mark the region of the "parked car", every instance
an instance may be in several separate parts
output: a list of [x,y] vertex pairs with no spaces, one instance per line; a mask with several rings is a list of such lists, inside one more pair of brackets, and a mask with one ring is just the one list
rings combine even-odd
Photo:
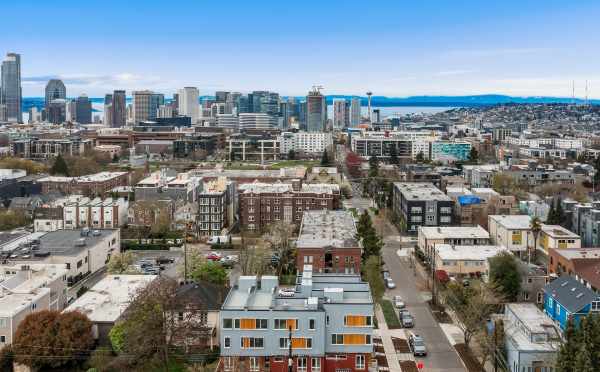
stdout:
[[385,270],[383,272],[382,270],[382,275],[384,280],[390,279],[391,277],[389,271]]
[[396,286],[392,279],[390,278],[389,278],[385,280],[385,284],[388,289],[392,289],[396,288]]
[[175,262],[174,258],[170,257],[160,256],[156,258],[156,263],[161,265],[166,264],[171,264]]
[[239,260],[237,255],[229,255],[222,257],[219,261],[223,266],[227,267],[231,267]]
[[412,315],[407,311],[403,311],[405,312],[402,312],[401,319],[402,326],[405,328],[413,328],[414,326],[414,319]]
[[462,285],[465,287],[469,287],[470,285],[470,280],[465,278],[464,280],[463,278]]
[[405,307],[405,304],[402,298],[398,295],[393,297],[394,306],[399,309],[401,309]]
[[213,261],[217,261],[221,259],[222,257],[222,255],[220,253],[216,252],[212,251],[214,252],[209,252],[206,256],[207,259]]
[[229,235],[223,235],[221,236],[211,236],[208,241],[208,244],[226,244],[230,243],[230,239],[231,240]]
[[423,339],[420,335],[410,332],[408,338],[409,346],[414,356],[426,356],[427,354],[427,349],[425,343]]

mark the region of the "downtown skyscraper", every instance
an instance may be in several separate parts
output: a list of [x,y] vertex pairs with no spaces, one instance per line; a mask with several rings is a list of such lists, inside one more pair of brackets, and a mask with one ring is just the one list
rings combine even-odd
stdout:
[[112,95],[111,112],[111,127],[122,127],[126,126],[127,115],[126,94],[126,90],[115,90]]
[[309,93],[306,98],[306,131],[311,132],[319,132],[324,131],[327,119],[327,105],[325,96],[321,94],[317,87],[311,91]]
[[3,120],[22,123],[22,99],[21,76],[21,62],[20,55],[15,53],[7,53],[6,57],[2,63],[0,70],[0,120]]
[[361,105],[360,98],[356,97],[355,97],[351,99],[350,110],[350,127],[356,127],[360,124],[361,114]]
[[45,88],[45,108],[47,111],[51,102],[56,99],[66,99],[66,89],[65,85],[62,80],[58,79],[52,79],[48,81],[48,82]]
[[348,124],[349,116],[349,107],[348,102],[344,99],[334,99],[333,102],[333,112],[334,116],[333,121],[333,128],[338,129],[342,129],[348,127],[349,123]]
[[198,122],[200,116],[199,93],[198,88],[194,87],[185,87],[178,91],[178,111],[179,115],[187,116],[191,118],[192,125]]

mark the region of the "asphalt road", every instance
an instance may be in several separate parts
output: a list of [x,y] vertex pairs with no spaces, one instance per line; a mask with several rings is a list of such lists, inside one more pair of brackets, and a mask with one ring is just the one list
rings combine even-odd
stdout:
[[422,336],[428,349],[428,356],[424,358],[416,358],[424,363],[424,371],[433,372],[464,372],[465,369],[456,352],[432,315],[426,302],[430,295],[417,287],[416,279],[408,257],[399,257],[397,251],[400,247],[399,233],[391,223],[385,220],[385,223],[376,223],[377,228],[384,238],[385,245],[383,251],[383,259],[396,285],[395,289],[386,291],[386,296],[391,298],[395,295],[402,296],[407,308],[415,319],[415,327],[411,331]]

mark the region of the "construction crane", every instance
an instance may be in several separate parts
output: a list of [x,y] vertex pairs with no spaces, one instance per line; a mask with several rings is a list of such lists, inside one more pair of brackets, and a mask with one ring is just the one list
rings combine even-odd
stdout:
[[322,85],[313,85],[312,88],[313,92],[318,93],[320,94],[322,89],[324,89]]

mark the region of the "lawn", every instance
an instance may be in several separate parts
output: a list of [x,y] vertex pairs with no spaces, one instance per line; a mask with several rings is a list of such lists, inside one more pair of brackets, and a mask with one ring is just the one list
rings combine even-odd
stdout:
[[281,161],[273,164],[269,167],[272,169],[279,169],[287,167],[304,166],[307,168],[311,168],[315,166],[318,166],[320,162],[317,160],[284,160],[286,161]]
[[391,301],[383,299],[380,304],[383,312],[386,323],[389,329],[401,328],[401,325],[398,316],[397,312]]

